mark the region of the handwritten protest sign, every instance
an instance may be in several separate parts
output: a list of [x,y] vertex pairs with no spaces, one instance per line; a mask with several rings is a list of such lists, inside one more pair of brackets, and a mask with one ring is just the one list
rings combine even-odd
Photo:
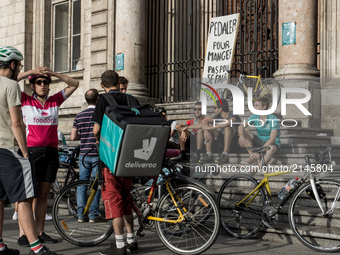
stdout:
[[[206,54],[203,75],[203,82],[211,86],[217,90],[218,94],[223,95],[224,90],[222,84],[228,84],[228,75],[227,71],[230,70],[234,53],[235,46],[239,23],[239,14],[233,14],[231,15],[216,17],[211,19],[210,28],[210,32],[208,38]],[[207,96],[203,90],[201,96],[202,103],[204,103],[206,96]]]
[[235,46],[239,20],[239,14],[234,14],[230,15],[217,17],[211,19],[210,28],[210,33],[209,33],[204,67],[203,78],[208,78],[208,83],[212,85],[226,82],[228,79],[228,75],[227,70],[230,70],[231,65]]

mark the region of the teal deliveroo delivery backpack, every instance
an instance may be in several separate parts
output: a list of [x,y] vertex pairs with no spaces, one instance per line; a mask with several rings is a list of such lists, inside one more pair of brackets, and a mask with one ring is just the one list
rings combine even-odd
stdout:
[[159,176],[162,167],[163,159],[165,155],[167,143],[170,133],[170,127],[165,119],[158,114],[150,110],[148,106],[132,105],[133,98],[127,94],[128,105],[118,105],[115,99],[109,94],[103,94],[109,104],[106,108],[101,127],[101,134],[99,148],[99,158],[111,171],[115,176],[120,177]]

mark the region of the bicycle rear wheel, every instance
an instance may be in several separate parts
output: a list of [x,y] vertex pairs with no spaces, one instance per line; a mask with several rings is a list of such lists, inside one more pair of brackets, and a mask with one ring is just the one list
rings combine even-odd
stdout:
[[104,241],[112,234],[113,230],[111,221],[109,222],[103,219],[105,213],[104,205],[101,200],[99,204],[99,215],[102,220],[94,223],[89,223],[86,217],[82,223],[78,222],[77,208],[77,193],[78,189],[85,188],[87,191],[87,199],[91,193],[89,189],[90,181],[82,181],[74,182],[62,189],[54,201],[52,210],[53,222],[56,229],[61,236],[70,243],[81,246],[92,246],[100,243]]
[[[245,98],[247,97],[247,89],[246,85],[239,82],[235,84],[231,84],[233,85],[240,89],[242,92]],[[224,94],[223,98],[231,100],[233,99],[233,95],[230,90],[226,89],[224,93]]]
[[[257,180],[248,175],[240,174],[232,177],[223,184],[219,192],[217,200],[221,213],[221,217],[222,227],[231,235],[237,238],[248,238],[257,234],[264,226],[262,222],[262,213],[266,198],[265,193],[262,187],[258,190],[256,197],[252,196],[241,204],[237,205],[238,202],[242,200],[255,189],[258,184]],[[248,205],[248,203],[252,198],[253,200]]]
[[253,92],[253,99],[263,96],[267,96],[270,100],[271,103],[273,103],[273,88],[277,88],[277,93],[278,99],[277,103],[279,103],[281,98],[281,84],[276,81],[275,79],[269,78],[267,79],[263,79],[262,82],[262,87],[259,83],[257,90]]
[[[160,239],[166,247],[177,254],[198,254],[203,252],[210,248],[218,236],[220,223],[220,216],[218,208],[213,198],[202,188],[192,185],[181,185],[174,188],[176,202],[185,219],[183,222],[175,224],[156,221],[156,230]],[[157,205],[156,212],[156,216],[168,220],[175,220],[179,218],[179,213],[169,193],[162,196],[162,197]]]
[[294,195],[291,201],[289,209],[289,223],[294,234],[300,242],[309,248],[321,252],[335,252],[340,251],[340,204],[339,200],[340,192],[340,182],[321,180],[316,182],[322,205],[326,211],[330,210],[334,203],[334,210],[325,215],[322,214],[314,195],[310,183],[303,184]]

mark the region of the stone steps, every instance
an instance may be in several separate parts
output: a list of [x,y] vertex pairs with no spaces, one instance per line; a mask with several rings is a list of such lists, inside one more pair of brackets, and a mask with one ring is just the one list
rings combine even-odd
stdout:
[[[283,165],[287,164],[290,165],[292,164],[305,165],[305,158],[304,158],[306,154],[293,154],[283,153],[279,153],[274,155],[274,156],[270,162],[270,164],[275,165]],[[249,156],[249,154],[245,153],[229,153],[229,164],[240,164],[241,162],[246,160]],[[340,154],[337,154],[333,152],[332,155],[333,160],[340,163]],[[213,156],[215,160],[221,155],[213,152]],[[201,155],[201,158],[203,158],[203,155]],[[208,165],[212,165],[210,164],[205,164]]]

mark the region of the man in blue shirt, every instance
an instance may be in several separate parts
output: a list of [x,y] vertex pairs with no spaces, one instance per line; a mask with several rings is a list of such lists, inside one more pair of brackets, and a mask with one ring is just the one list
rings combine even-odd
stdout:
[[[267,115],[258,115],[254,114],[249,117],[248,122],[244,125],[239,125],[238,131],[239,133],[239,145],[242,147],[258,147],[267,146],[271,147],[266,152],[264,159],[267,164],[271,159],[275,152],[277,152],[280,148],[281,144],[279,136],[280,134],[280,129],[278,120],[273,114]],[[266,110],[269,108],[270,102],[267,97],[263,96],[255,99],[254,104],[254,108],[257,110]],[[259,159],[260,155],[257,153],[253,153],[249,151],[250,156],[244,163],[250,164],[255,162]],[[255,126],[257,131],[257,135],[253,134],[249,129],[245,129],[248,125]]]

